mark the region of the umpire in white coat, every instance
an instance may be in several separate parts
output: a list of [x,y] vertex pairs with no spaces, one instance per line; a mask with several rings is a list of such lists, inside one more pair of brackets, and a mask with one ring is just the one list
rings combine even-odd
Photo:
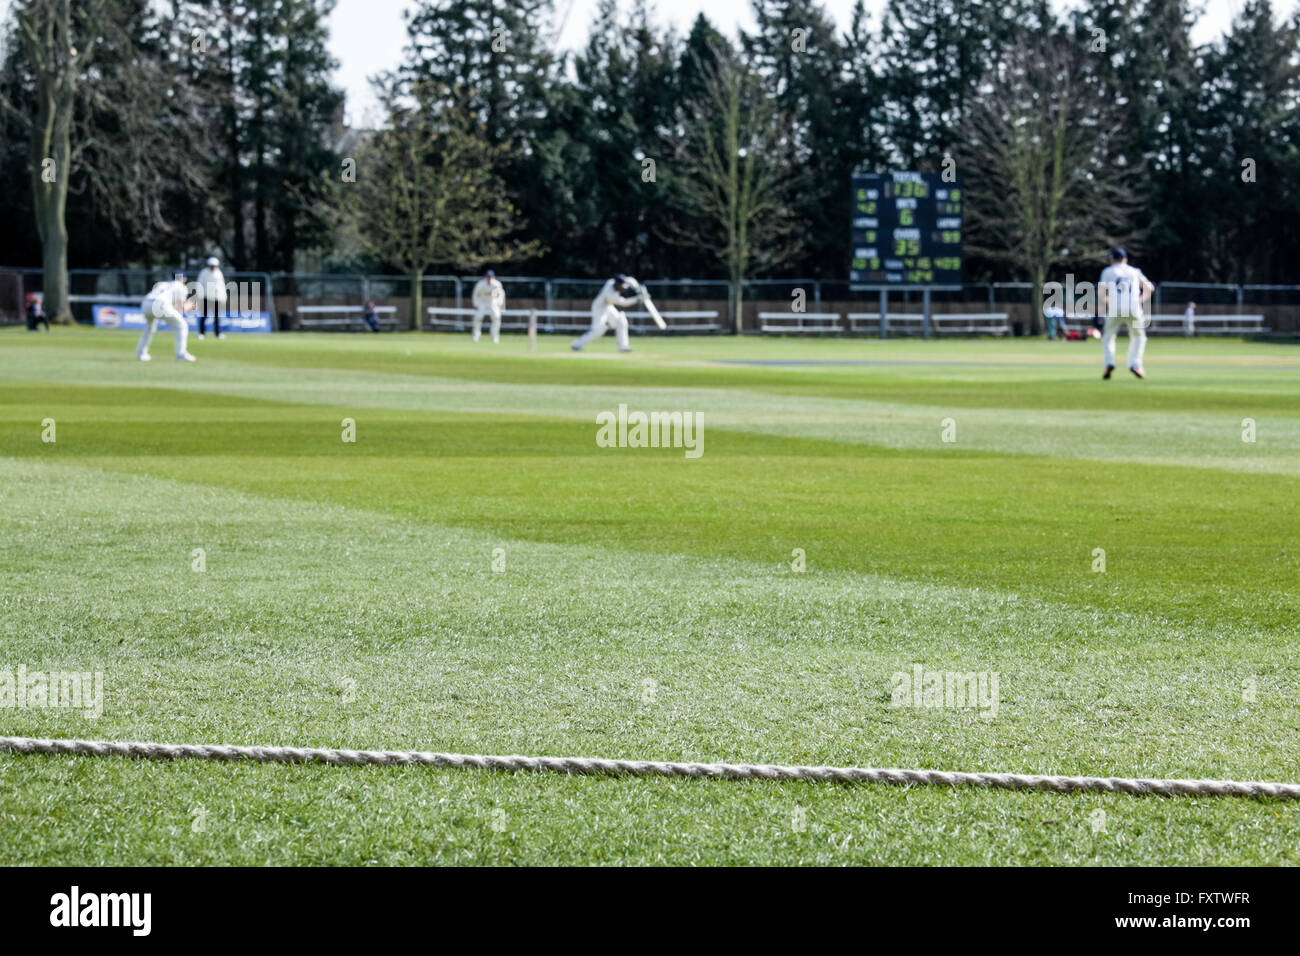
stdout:
[[214,334],[219,339],[226,338],[221,329],[221,313],[226,312],[227,298],[226,282],[217,258],[211,257],[206,260],[205,268],[199,272],[197,281],[201,307],[199,322],[199,338],[203,340],[206,330],[206,322],[210,308],[213,320]]

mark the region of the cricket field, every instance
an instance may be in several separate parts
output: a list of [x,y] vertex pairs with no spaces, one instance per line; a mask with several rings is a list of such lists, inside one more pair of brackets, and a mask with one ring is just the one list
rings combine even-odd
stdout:
[[[1147,379],[1101,380],[1099,345],[1058,342],[641,338],[622,356],[609,336],[576,355],[560,337],[471,344],[467,335],[247,335],[192,343],[198,364],[173,363],[167,334],[141,365],[129,333],[56,327],[52,335],[0,330],[0,735],[1140,777],[1300,781],[1300,347],[1238,340],[1151,340]],[[1300,862],[1300,802],[857,785],[610,778],[423,768],[341,767],[0,754],[0,864],[1283,864]],[[596,419],[620,409],[690,414],[700,455],[678,447],[603,447]],[[34,691],[33,679],[94,674],[103,692],[80,701]]]

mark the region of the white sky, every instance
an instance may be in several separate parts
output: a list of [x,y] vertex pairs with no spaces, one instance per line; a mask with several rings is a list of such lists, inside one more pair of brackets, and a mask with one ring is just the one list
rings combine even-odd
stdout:
[[[354,124],[377,125],[377,110],[366,77],[398,64],[406,37],[403,12],[414,5],[410,0],[337,0],[332,19],[331,50],[340,64],[335,80],[348,92],[348,120]],[[738,27],[753,29],[749,0],[652,0],[658,23],[673,23],[683,35],[701,11],[724,33],[734,37]],[[1193,34],[1193,42],[1201,44],[1223,33],[1245,0],[1192,0],[1205,9]],[[573,3],[558,44],[563,49],[577,49],[585,44],[588,26],[596,11],[598,0],[554,0],[560,14],[568,2]],[[848,28],[854,0],[822,0],[842,30]],[[866,0],[874,25],[887,0]],[[1300,0],[1274,0],[1275,13],[1292,11]],[[1068,8],[1076,5],[1066,0],[1056,0],[1057,7]],[[620,0],[630,9],[631,0]]]

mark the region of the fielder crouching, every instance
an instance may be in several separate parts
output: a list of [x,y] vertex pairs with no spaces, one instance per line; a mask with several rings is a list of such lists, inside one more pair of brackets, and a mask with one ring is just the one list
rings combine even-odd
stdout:
[[183,314],[190,302],[184,274],[177,271],[171,281],[157,282],[143,300],[141,307],[146,326],[137,347],[137,358],[141,361],[150,361],[151,357],[148,350],[159,319],[175,329],[175,356],[177,361],[196,362],[196,358],[187,351],[188,326]]

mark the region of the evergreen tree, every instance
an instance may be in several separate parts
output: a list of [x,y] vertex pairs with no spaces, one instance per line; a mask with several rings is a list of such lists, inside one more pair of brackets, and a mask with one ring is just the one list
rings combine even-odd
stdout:
[[419,0],[408,22],[408,50],[400,72],[402,79],[454,91],[472,111],[478,113],[490,142],[520,149],[531,139],[543,111],[545,86],[555,79],[553,57],[545,31],[553,18],[553,0]]
[[616,0],[601,0],[587,46],[575,59],[576,84],[579,100],[584,106],[582,132],[590,153],[591,189],[598,213],[586,249],[589,268],[596,272],[661,273],[668,259],[657,234],[657,221],[664,216],[666,182],[660,178],[664,136],[674,120],[674,59],[671,36],[656,36],[644,0],[636,0],[629,20],[620,19]]
[[1247,0],[1228,32],[1206,55],[1204,117],[1206,148],[1205,182],[1213,220],[1202,226],[1201,233],[1208,245],[1205,281],[1266,282],[1293,278],[1300,250],[1300,115],[1300,16],[1279,24],[1268,0]]
[[552,239],[557,226],[566,220],[586,223],[581,216],[558,210],[550,194],[532,187],[545,182],[557,187],[558,195],[572,194],[583,186],[572,179],[574,159],[585,161],[584,149],[572,144],[570,122],[580,118],[579,106],[568,96],[548,32],[553,20],[553,0],[419,0],[408,22],[408,48],[397,77],[404,83],[447,90],[479,118],[489,143],[503,147],[498,169],[503,182],[530,187],[514,189],[522,221],[533,221],[541,234]]
[[330,148],[330,134],[342,109],[344,95],[330,85],[330,74],[335,64],[328,52],[328,18],[335,0],[218,0],[204,71],[210,98],[209,123],[219,130],[223,143],[214,147],[216,179],[224,189],[223,205],[229,210],[228,232],[207,238],[229,249],[227,257],[236,268],[269,271],[294,269],[299,251],[328,241],[328,226],[320,209],[326,177],[338,171],[340,159]]
[[977,0],[888,0],[882,19],[879,58],[885,97],[885,127],[893,161],[899,168],[934,171],[958,143],[957,133],[968,102],[977,95],[977,83],[999,62],[1003,52],[1026,38],[1042,37],[1051,32],[1055,19],[1046,0],[1005,0],[996,4]]
[[1093,0],[1075,14],[1075,36],[1107,86],[1107,93],[1122,109],[1125,120],[1120,145],[1121,152],[1144,166],[1145,178],[1139,217],[1144,229],[1136,245],[1151,276],[1183,271],[1195,260],[1196,226],[1203,201],[1194,183],[1197,142],[1199,76],[1189,33],[1194,22],[1187,0]]
[[758,31],[742,39],[744,50],[782,114],[790,118],[795,161],[804,173],[791,210],[806,236],[802,254],[787,268],[812,277],[844,275],[848,261],[848,215],[849,175],[863,158],[849,142],[860,138],[852,130],[861,117],[848,114],[842,107],[845,96],[855,93],[845,81],[847,52],[828,13],[818,0],[752,0]]
[[275,161],[274,197],[270,211],[275,240],[272,261],[276,270],[293,271],[298,250],[323,245],[328,239],[328,227],[318,205],[326,192],[327,177],[339,170],[339,159],[327,141],[327,134],[342,112],[344,95],[330,85],[329,76],[336,63],[329,54],[327,19],[335,0],[283,0],[278,27],[284,39],[279,58],[280,94],[274,110],[275,120],[270,139]]

